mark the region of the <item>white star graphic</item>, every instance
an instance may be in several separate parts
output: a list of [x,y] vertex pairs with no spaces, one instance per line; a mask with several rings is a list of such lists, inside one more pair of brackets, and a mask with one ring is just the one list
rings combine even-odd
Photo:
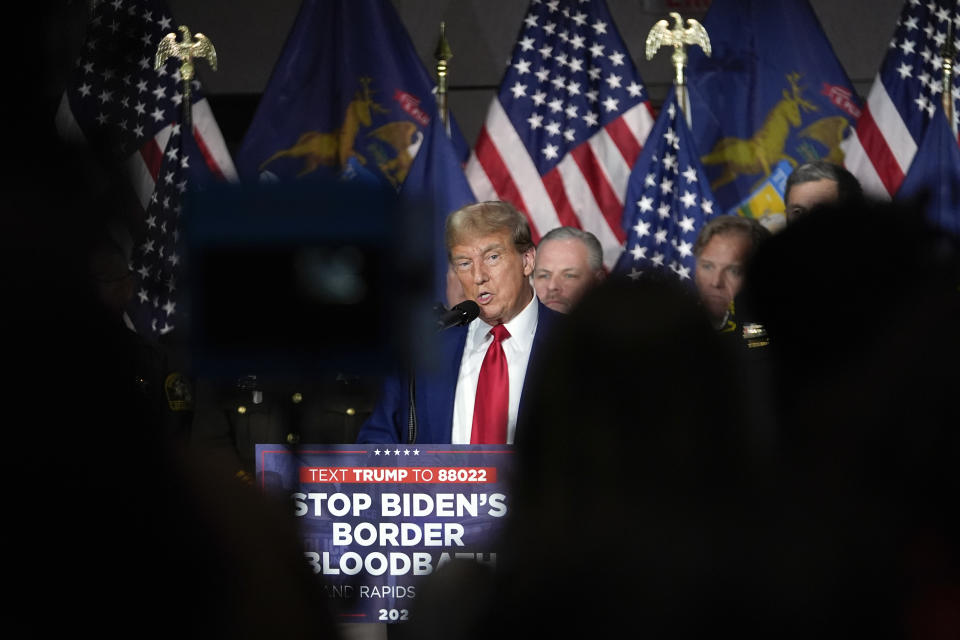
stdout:
[[619,100],[615,99],[611,96],[608,96],[606,100],[602,103],[608,112],[613,112],[617,110],[618,106]]
[[518,81],[511,89],[514,99],[517,99],[526,95],[527,84],[522,84]]
[[516,70],[517,70],[518,74],[522,75],[530,72],[530,62],[522,59],[513,65]]
[[533,113],[527,120],[532,130],[534,130],[541,127],[542,125],[543,116],[538,114]]
[[678,168],[675,154],[666,153],[663,160],[663,164],[665,168],[674,172],[677,172]]
[[622,76],[619,76],[611,72],[609,76],[605,80],[611,89],[619,88],[621,86]]
[[686,208],[688,208],[695,205],[696,201],[696,195],[689,191],[685,191],[683,196],[680,199]]
[[653,207],[652,208],[653,200],[651,197],[646,196],[642,196],[640,200],[636,202],[641,212],[648,212],[652,211]]
[[635,261],[646,258],[647,247],[641,247],[639,244],[634,246],[631,252]]
[[559,147],[556,145],[548,144],[542,150],[544,155],[546,159],[550,160],[558,158],[558,151]]

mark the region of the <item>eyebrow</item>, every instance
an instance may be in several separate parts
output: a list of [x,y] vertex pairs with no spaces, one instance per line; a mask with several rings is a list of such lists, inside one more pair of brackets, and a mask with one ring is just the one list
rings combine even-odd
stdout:
[[[505,250],[502,243],[497,242],[492,244],[488,245],[482,249],[481,254],[485,254],[493,250],[498,249],[502,251]],[[452,260],[463,259],[472,259],[472,257],[464,253],[457,254],[453,254],[451,257]]]
[[482,253],[485,254],[495,249],[504,250],[504,244],[497,242],[484,247]]

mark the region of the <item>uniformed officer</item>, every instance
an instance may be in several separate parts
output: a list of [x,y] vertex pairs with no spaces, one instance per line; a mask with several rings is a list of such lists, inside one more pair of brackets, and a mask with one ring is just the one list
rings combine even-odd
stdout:
[[197,401],[191,445],[207,454],[226,471],[247,482],[252,481],[256,466],[255,449],[256,444],[282,444],[294,447],[305,444],[353,443],[360,426],[372,411],[378,386],[368,377],[340,372],[309,380],[275,380],[256,375],[247,375],[225,380],[202,380],[198,382]]
[[110,348],[125,370],[124,374],[132,380],[146,408],[146,414],[158,436],[178,445],[187,443],[193,409],[193,392],[192,381],[186,373],[184,363],[176,363],[171,350],[165,345],[138,334],[125,315],[125,310],[135,295],[136,279],[123,248],[107,231],[92,240],[88,248],[87,261],[89,282],[105,313],[103,318],[109,338],[114,343]]

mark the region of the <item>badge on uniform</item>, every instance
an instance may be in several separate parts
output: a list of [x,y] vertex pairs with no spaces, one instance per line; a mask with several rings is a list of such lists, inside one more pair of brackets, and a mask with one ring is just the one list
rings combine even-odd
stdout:
[[164,389],[166,398],[171,411],[188,411],[193,409],[192,395],[189,384],[183,375],[177,371],[167,376],[164,383]]

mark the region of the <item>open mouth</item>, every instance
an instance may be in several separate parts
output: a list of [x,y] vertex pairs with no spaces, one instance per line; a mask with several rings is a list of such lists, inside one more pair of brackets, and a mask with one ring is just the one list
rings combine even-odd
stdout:
[[487,292],[482,292],[477,297],[477,303],[483,305],[488,303],[492,299],[493,295]]

